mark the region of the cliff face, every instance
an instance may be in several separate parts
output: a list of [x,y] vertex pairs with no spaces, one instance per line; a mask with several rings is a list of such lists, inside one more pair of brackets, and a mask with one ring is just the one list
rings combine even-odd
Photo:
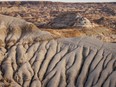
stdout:
[[106,87],[106,86],[111,87],[115,87],[116,79],[116,72],[115,74],[116,66],[116,43],[104,43],[96,39],[87,37],[73,38],[63,38],[55,39],[53,34],[52,36],[52,34],[45,31],[42,31],[38,29],[35,25],[29,22],[24,21],[24,20],[12,17],[1,15],[0,16],[0,86],[5,87],[59,87],[103,87],[101,86]]

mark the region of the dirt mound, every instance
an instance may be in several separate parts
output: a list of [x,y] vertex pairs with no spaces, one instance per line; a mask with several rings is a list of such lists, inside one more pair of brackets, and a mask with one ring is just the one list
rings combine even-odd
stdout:
[[87,18],[83,17],[79,14],[75,12],[65,12],[60,14],[48,23],[48,27],[53,28],[65,28],[78,27],[82,27],[89,28],[93,27],[93,25]]
[[100,17],[99,19],[95,20],[96,23],[100,25],[107,26],[109,26],[115,30],[116,30],[116,20],[115,22],[116,18],[113,18],[115,19],[108,17],[110,18]]

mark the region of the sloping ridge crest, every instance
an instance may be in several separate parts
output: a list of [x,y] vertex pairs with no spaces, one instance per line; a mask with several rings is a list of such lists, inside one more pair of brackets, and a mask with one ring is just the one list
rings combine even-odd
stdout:
[[[0,38],[1,36],[0,41],[1,43],[0,44],[5,43],[5,44],[9,44],[10,42],[14,43],[12,42],[16,43],[17,42],[24,44],[24,43],[28,43],[32,42],[33,43],[35,41],[41,41],[55,39],[53,34],[50,33],[45,31],[42,31],[36,27],[33,23],[27,22],[24,20],[19,18],[3,15],[0,14]],[[86,36],[87,37],[82,37],[66,38],[61,38],[57,39],[59,43],[60,42],[61,42],[65,44],[66,45],[65,43],[70,44],[75,44],[75,45],[79,43],[79,44],[83,44],[87,46],[91,46],[90,45],[98,49],[100,49],[100,47],[102,47],[111,51],[115,52],[116,50],[116,44],[114,43],[109,43],[105,42],[105,43],[95,38],[88,37]]]

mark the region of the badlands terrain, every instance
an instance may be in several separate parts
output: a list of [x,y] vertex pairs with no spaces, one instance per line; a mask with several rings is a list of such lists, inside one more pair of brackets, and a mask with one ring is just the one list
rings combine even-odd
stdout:
[[59,3],[47,2],[1,2],[0,5],[0,47],[0,87],[116,87],[116,19],[115,21],[116,16],[115,3],[91,3],[87,4],[77,3],[63,3],[57,2]]
[[[50,32],[58,37],[70,37],[85,36],[89,36],[97,38],[103,41],[110,42],[116,42],[116,4],[115,2],[109,3],[70,3],[52,2],[28,2],[24,1],[26,2],[0,2],[0,14],[7,15],[24,19],[29,22],[34,23],[39,29],[44,30]],[[81,24],[81,25],[90,26],[92,27],[81,27],[72,26],[75,24],[79,22],[80,20]],[[55,24],[62,26],[61,25],[61,23],[64,23],[65,27],[53,26],[50,25]],[[88,21],[83,21],[83,17],[88,20],[89,20],[89,24]],[[79,16],[78,20],[77,20],[77,16]],[[78,21],[76,23],[75,20],[76,20]],[[66,17],[67,14],[67,19]],[[70,21],[72,22],[67,22]],[[66,24],[69,23],[71,24]],[[65,19],[67,20],[64,20]],[[56,23],[53,23],[54,22]],[[86,22],[88,23],[85,23]]]

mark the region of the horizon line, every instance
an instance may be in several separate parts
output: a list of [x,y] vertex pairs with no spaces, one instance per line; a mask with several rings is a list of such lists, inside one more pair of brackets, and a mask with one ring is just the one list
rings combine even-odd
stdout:
[[33,1],[31,2],[35,1],[42,2],[48,1],[46,2],[58,2],[71,3],[106,3],[110,2],[108,3],[112,2],[116,2],[116,1],[64,1],[56,0],[58,1],[48,0],[0,0],[0,2],[9,1]]

